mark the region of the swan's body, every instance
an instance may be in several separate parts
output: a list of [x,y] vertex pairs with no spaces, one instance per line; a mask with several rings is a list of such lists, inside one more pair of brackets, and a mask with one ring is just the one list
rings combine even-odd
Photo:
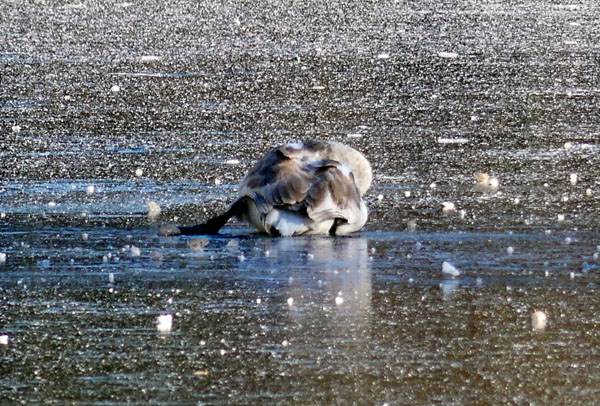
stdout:
[[177,227],[176,231],[167,234],[215,234],[233,215],[247,222],[260,231],[270,235],[289,236],[323,234],[342,235],[360,230],[367,220],[368,212],[362,196],[370,186],[372,178],[371,168],[366,158],[358,151],[341,143],[320,141],[310,141],[300,144],[293,143],[274,148],[256,163],[240,183],[238,197],[225,214],[216,217],[201,225],[190,227]]

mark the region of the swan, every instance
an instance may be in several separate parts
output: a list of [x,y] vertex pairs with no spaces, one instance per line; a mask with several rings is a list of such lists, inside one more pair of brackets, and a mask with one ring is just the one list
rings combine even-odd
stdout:
[[301,143],[291,143],[273,148],[257,161],[240,183],[237,198],[229,207],[226,212],[211,219],[205,223],[193,226],[163,226],[159,231],[160,235],[199,234],[217,234],[230,218],[235,217],[248,223],[259,231],[271,236],[329,235],[342,235],[358,231],[364,226],[368,217],[368,211],[362,197],[370,187],[372,179],[372,169],[364,155],[350,146],[337,142],[312,140]]

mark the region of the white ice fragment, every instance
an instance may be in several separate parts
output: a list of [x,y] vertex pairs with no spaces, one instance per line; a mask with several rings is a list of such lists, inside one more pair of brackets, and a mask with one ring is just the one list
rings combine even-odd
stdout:
[[431,188],[432,190],[437,188],[437,184],[434,182],[432,182],[429,186],[430,190]]
[[383,52],[385,53],[381,53],[377,55],[377,59],[384,60],[389,59],[391,54]]
[[587,188],[585,192],[585,193],[587,197],[591,197],[593,193],[592,189],[591,188]]
[[576,185],[578,180],[578,176],[577,173],[571,173],[569,178],[571,185],[575,186]]
[[513,201],[515,205],[518,205],[520,203],[520,199],[517,197],[515,197]]
[[289,345],[289,341],[287,340],[283,340],[282,345],[284,347],[290,346]]
[[469,139],[460,137],[458,138],[452,138],[438,137],[437,142],[440,144],[465,144],[469,142]]
[[115,277],[113,273],[109,273],[108,276],[108,281],[110,284],[114,284],[115,280]]
[[85,233],[85,232],[81,234],[81,238],[83,241],[87,241],[89,237],[88,233]]
[[382,201],[384,199],[384,195],[382,194],[378,194],[377,199],[379,200],[377,201]]
[[539,310],[533,313],[531,317],[531,324],[533,329],[538,331],[543,330],[546,328],[547,322],[547,315],[543,311]]
[[1,335],[0,336],[0,345],[8,345],[10,340],[9,336],[7,334],[3,334]]
[[564,145],[564,149],[567,150],[571,149],[573,146],[574,145],[570,142],[566,142]]
[[315,256],[313,255],[315,254],[309,253],[307,255],[307,259],[309,260],[313,260]]
[[222,181],[219,178],[215,178],[214,181],[215,186],[217,186],[221,185]]
[[111,90],[112,93],[117,93],[121,91],[120,86],[117,85],[113,85],[110,90]]
[[5,212],[1,212],[0,215],[0,219],[4,219],[6,218],[6,214]]
[[348,133],[347,136],[347,138],[362,138],[363,136],[363,134],[359,133]]
[[139,257],[141,254],[141,249],[138,247],[132,245],[130,248],[130,253],[132,257]]
[[442,207],[442,209],[443,213],[448,214],[453,213],[455,210],[455,204],[451,202],[445,201],[447,202],[442,202],[443,209]]
[[157,317],[157,321],[156,323],[157,329],[159,332],[166,333],[171,331],[172,327],[173,316],[170,314],[162,314]]
[[229,159],[225,161],[225,164],[230,165],[236,165],[240,164],[240,161],[237,159]]
[[572,243],[572,239],[571,237],[567,237],[564,239],[564,243],[567,245],[570,245]]
[[135,175],[136,177],[140,177],[143,176],[143,170],[141,168],[137,168],[135,171]]
[[455,59],[459,56],[458,53],[452,52],[438,52],[438,56],[445,59]]
[[18,133],[21,131],[21,127],[18,125],[13,125],[11,128],[12,132],[17,134]]
[[342,297],[338,295],[339,296],[336,296],[335,300],[335,304],[338,305],[338,306],[343,304],[344,302],[344,301],[343,297]]
[[411,194],[411,191],[406,191],[404,192],[405,198],[410,198]]
[[7,255],[6,253],[0,252],[0,265],[4,265],[6,263]]
[[288,307],[289,305],[290,307],[293,306],[294,300],[292,297],[289,297],[287,300]]
[[95,186],[93,185],[88,185],[86,188],[86,194],[91,195],[95,193]]
[[466,216],[466,210],[462,209],[459,212],[459,218],[462,220],[464,220]]
[[155,62],[160,60],[160,57],[155,55],[143,55],[141,58],[141,62],[147,63],[151,62]]
[[148,208],[148,212],[147,215],[150,219],[154,219],[158,217],[159,216],[161,212],[161,208],[160,207],[157,203],[153,201],[149,201],[147,204]]
[[238,257],[238,259],[240,262],[244,262],[245,260],[245,256],[242,254],[241,253]]
[[508,249],[506,250],[508,255],[512,255],[514,252],[514,247],[510,246],[506,248]]
[[57,203],[53,201],[49,201],[51,202],[48,202],[48,207],[52,208],[56,207]]
[[476,179],[477,183],[477,188],[483,190],[496,191],[499,186],[499,181],[497,177],[491,176],[486,173],[480,172],[476,172],[474,175]]
[[414,219],[412,219],[407,221],[407,230],[411,232],[412,232],[416,231],[417,227],[417,221]]
[[442,265],[442,273],[449,276],[456,277],[460,275],[460,271],[453,265],[450,263],[446,261],[444,261]]
[[565,220],[565,215],[563,214],[558,214],[557,217],[557,221],[560,222],[564,222]]
[[262,299],[261,298],[257,298],[256,301],[257,304],[261,304],[262,303]]

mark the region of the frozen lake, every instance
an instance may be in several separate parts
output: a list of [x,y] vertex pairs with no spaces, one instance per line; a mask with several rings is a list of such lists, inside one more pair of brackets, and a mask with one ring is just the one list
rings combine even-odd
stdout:
[[[0,5],[0,282],[0,399],[2,404],[316,404],[405,405],[442,404],[595,404],[600,394],[600,235],[600,44],[600,8],[592,3],[430,1],[410,2],[209,2],[177,1],[107,2],[5,2]],[[156,232],[161,223],[195,224],[221,211],[235,197],[237,183],[253,162],[274,145],[309,138],[343,141],[362,151],[374,165],[374,183],[366,197],[371,215],[363,232],[344,238],[266,238],[233,221],[217,237],[159,237]],[[499,179],[498,189],[477,186],[475,172],[485,172]],[[548,316],[546,329],[533,330],[531,316],[540,309]],[[157,317],[172,315],[170,331],[157,331]],[[148,218],[148,201],[161,207],[158,218]],[[442,273],[443,263],[457,272],[457,277]],[[444,202],[454,203],[454,211],[443,212]]]

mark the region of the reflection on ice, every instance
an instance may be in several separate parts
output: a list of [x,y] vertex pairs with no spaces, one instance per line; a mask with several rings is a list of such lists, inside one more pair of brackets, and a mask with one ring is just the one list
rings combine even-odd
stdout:
[[447,299],[451,297],[458,289],[460,286],[460,280],[454,279],[444,279],[440,284],[440,288],[442,292],[442,295],[443,299]]

